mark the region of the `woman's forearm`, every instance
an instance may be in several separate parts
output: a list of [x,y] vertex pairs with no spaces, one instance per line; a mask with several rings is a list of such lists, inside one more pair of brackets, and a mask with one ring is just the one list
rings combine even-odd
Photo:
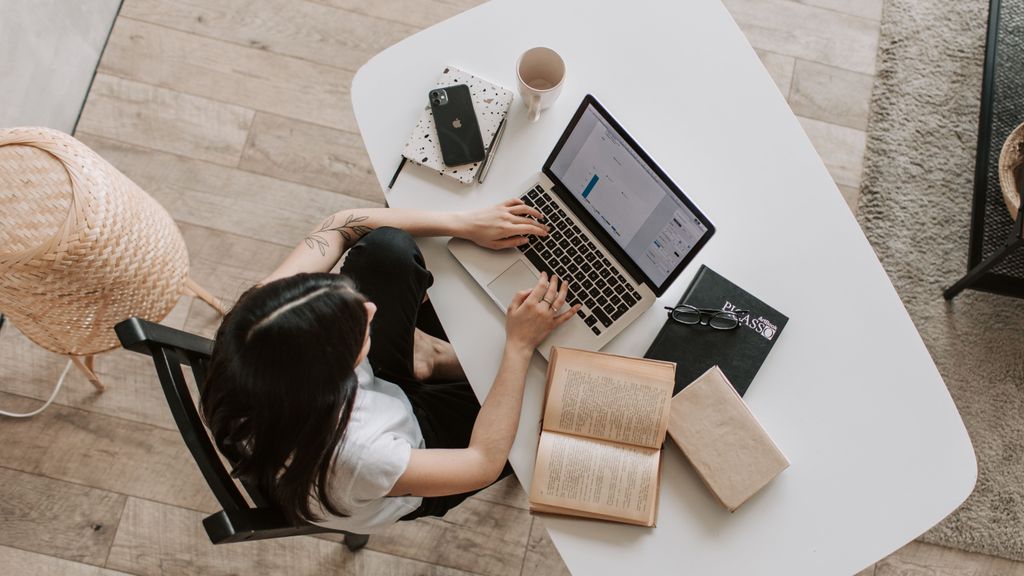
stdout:
[[390,208],[356,208],[342,210],[329,216],[308,233],[271,275],[261,282],[265,283],[302,272],[328,272],[337,264],[344,252],[365,235],[377,228],[392,227],[404,230],[415,236],[445,236],[460,234],[459,218],[457,214],[440,212]]
[[506,462],[518,428],[522,404],[525,379],[533,349],[507,341],[500,367],[493,384],[480,410],[475,422],[469,446],[483,457],[485,464],[484,474],[492,480],[498,476]]
[[343,210],[329,216],[310,232],[273,273],[261,282],[265,283],[299,273],[328,272],[335,266],[345,251],[366,234],[379,227],[392,227],[404,230],[414,236],[452,236],[469,239],[482,246],[494,249],[510,248],[526,243],[527,235],[548,233],[547,227],[537,221],[544,216],[535,209],[524,204],[521,200],[513,199],[493,207],[465,212],[449,212],[388,208],[360,208]]

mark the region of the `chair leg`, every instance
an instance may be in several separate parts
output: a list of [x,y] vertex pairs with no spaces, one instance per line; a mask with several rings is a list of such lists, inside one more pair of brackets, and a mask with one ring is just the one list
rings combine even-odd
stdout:
[[1003,260],[1012,253],[1015,249],[1024,244],[1024,240],[1019,239],[1014,242],[1009,242],[1002,248],[993,254],[988,258],[973,268],[962,278],[953,285],[944,291],[943,295],[946,300],[951,300],[963,290],[971,285],[976,281],[984,274]]
[[366,545],[370,536],[361,534],[356,534],[345,532],[344,535],[344,544],[349,550],[354,552],[359,550],[366,546]]
[[186,278],[185,283],[185,287],[187,292],[199,298],[208,304],[223,316],[226,314],[226,310],[218,299],[190,278]]
[[87,378],[93,385],[99,393],[105,392],[105,387],[95,373],[93,368],[94,366],[94,355],[84,356],[84,362],[81,356],[70,356],[70,358],[76,367],[85,374]]

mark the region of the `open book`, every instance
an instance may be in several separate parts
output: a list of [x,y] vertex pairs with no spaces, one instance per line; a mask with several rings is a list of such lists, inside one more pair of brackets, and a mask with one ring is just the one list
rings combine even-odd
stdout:
[[666,436],[674,383],[675,363],[555,347],[550,356],[542,428],[530,494],[530,510],[653,526],[656,519],[660,477],[661,448]]

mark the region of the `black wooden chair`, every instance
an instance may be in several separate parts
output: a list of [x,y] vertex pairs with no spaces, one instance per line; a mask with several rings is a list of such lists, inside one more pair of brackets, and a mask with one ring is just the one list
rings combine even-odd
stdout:
[[[284,515],[257,487],[245,482],[241,483],[253,505],[248,503],[236,483],[223,464],[201,419],[181,366],[190,366],[197,386],[202,386],[213,345],[212,341],[195,335],[136,318],[131,318],[116,325],[115,329],[123,348],[151,356],[176,425],[202,474],[223,509],[203,520],[204,527],[213,545],[337,531],[310,524],[294,525]],[[366,545],[369,536],[342,532],[347,549],[354,551]]]

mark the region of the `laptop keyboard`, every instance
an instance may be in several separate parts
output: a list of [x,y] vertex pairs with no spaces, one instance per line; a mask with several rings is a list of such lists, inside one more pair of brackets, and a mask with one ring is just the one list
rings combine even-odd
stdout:
[[578,226],[549,195],[542,186],[538,185],[521,197],[524,203],[537,209],[545,215],[545,223],[551,228],[548,237],[530,236],[530,242],[518,247],[537,269],[569,282],[567,302],[570,306],[580,303],[583,307],[576,313],[598,336],[640,301],[640,295],[623,274],[581,230]]

